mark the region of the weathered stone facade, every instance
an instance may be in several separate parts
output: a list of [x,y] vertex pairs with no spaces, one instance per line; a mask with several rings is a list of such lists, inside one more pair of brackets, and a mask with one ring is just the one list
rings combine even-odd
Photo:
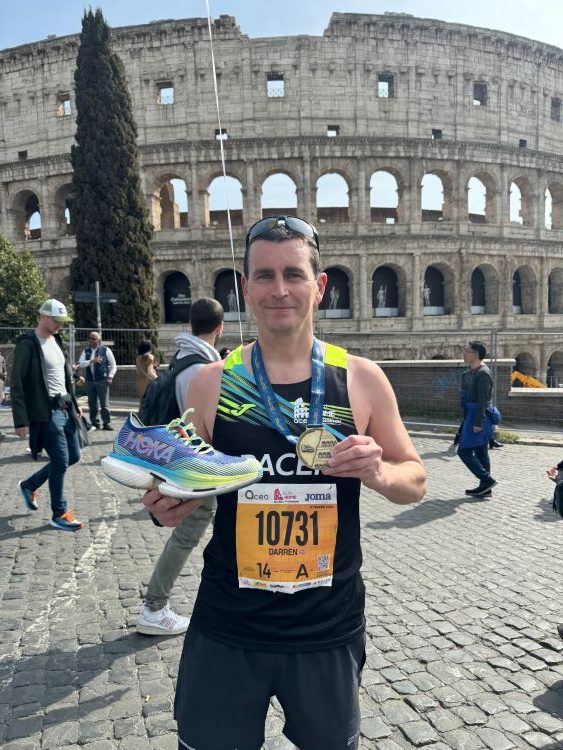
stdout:
[[[324,35],[251,39],[241,33],[233,18],[224,16],[214,22],[214,43],[227,173],[240,182],[244,208],[233,213],[237,269],[242,272],[244,228],[262,216],[262,185],[269,176],[284,173],[296,186],[296,205],[284,208],[318,224],[324,267],[331,270],[328,288],[338,287],[341,303],[326,311],[318,327],[349,348],[375,358],[457,357],[460,342],[499,328],[498,356],[517,357],[526,371],[543,379],[563,372],[563,337],[552,335],[563,327],[563,50],[501,32],[399,15],[334,14]],[[206,18],[115,29],[113,42],[125,65],[139,131],[143,184],[155,229],[153,244],[157,260],[157,294],[161,302],[164,337],[179,327],[165,324],[165,280],[186,277],[192,298],[216,293],[219,276],[232,266],[224,213],[209,208],[209,185],[221,172],[213,79]],[[27,242],[46,274],[51,292],[64,298],[68,293],[68,269],[73,253],[70,152],[75,126],[73,80],[78,36],[46,40],[0,52],[0,232],[19,244]],[[346,181],[348,206],[317,206],[317,181],[325,174],[338,174]],[[372,179],[377,172],[396,180],[396,206],[381,206]],[[444,199],[440,208],[424,206],[420,184],[428,174],[440,179]],[[475,177],[486,194],[485,208],[477,213],[468,207],[469,182]],[[188,201],[187,213],[175,206],[170,179],[184,180]],[[511,210],[510,191],[521,196],[521,206]],[[40,214],[40,230],[29,224],[33,215]],[[238,324],[229,321],[231,339],[237,336]],[[252,333],[252,321],[244,322],[243,332]],[[280,88],[268,96],[267,85],[273,83]]]

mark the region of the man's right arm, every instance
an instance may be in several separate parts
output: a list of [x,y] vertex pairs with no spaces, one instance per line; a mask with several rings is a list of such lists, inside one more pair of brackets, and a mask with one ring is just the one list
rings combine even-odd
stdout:
[[90,366],[92,360],[87,358],[86,355],[86,350],[83,350],[83,351],[80,356],[78,365],[82,368],[86,368]]
[[[23,386],[24,381],[28,373],[31,352],[29,343],[26,341],[22,341],[16,345],[10,380],[10,399],[11,401],[14,426],[19,435],[19,430],[26,431],[29,425],[29,421]],[[20,437],[26,437],[23,433]]]

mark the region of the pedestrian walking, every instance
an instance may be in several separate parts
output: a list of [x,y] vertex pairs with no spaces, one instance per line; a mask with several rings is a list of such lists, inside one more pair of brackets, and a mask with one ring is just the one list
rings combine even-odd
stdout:
[[469,367],[462,375],[461,395],[463,416],[457,454],[473,475],[479,479],[479,486],[465,491],[468,496],[491,497],[491,490],[497,483],[490,474],[489,442],[493,433],[492,404],[493,381],[490,371],[483,361],[486,355],[486,348],[481,341],[471,341],[463,349],[464,362]]
[[[178,677],[175,706],[180,748],[258,750],[263,745],[265,720],[271,695],[276,695],[285,712],[285,736],[303,750],[355,750],[359,745],[359,685],[365,657],[364,586],[361,577],[359,498],[361,483],[398,504],[420,501],[425,491],[425,471],[402,422],[392,388],[377,364],[314,338],[313,314],[325,291],[328,276],[321,271],[318,234],[311,224],[297,217],[279,216],[260,220],[250,228],[246,238],[243,291],[258,328],[257,342],[237,348],[224,360],[209,365],[193,377],[188,395],[198,436],[215,450],[257,457],[263,468],[262,481],[219,496],[212,538],[205,551],[202,578],[185,642]],[[163,525],[176,525],[201,501],[179,502],[152,489],[143,501]]]
[[155,359],[152,350],[152,345],[149,339],[143,339],[139,344],[135,362],[137,377],[137,394],[140,400],[146,391],[148,384],[158,377],[155,367]]
[[101,333],[92,330],[88,337],[88,345],[81,354],[78,365],[85,370],[86,384],[90,421],[96,429],[100,429],[100,422],[98,416],[98,405],[104,430],[112,430],[109,397],[109,388],[117,370],[115,358],[110,348],[102,344]]
[[[198,544],[213,518],[216,505],[215,498],[210,497],[174,528],[156,564],[150,579],[142,608],[136,620],[137,631],[147,635],[176,635],[186,632],[191,618],[177,614],[168,604],[173,586],[193,550]],[[180,415],[185,411],[190,381],[206,362],[217,362],[221,357],[215,346],[223,330],[223,308],[216,299],[202,298],[193,303],[190,310],[191,333],[180,333],[175,340],[177,348],[176,359],[180,361],[198,354],[200,361],[179,372],[175,381],[176,397]]]
[[81,414],[75,399],[72,370],[65,359],[60,330],[65,323],[72,322],[65,305],[55,299],[48,299],[40,306],[38,323],[34,332],[20,336],[16,343],[10,383],[11,403],[16,434],[23,439],[30,437],[33,444],[42,446],[50,459],[41,469],[19,484],[20,493],[28,510],[35,511],[39,509],[38,490],[47,481],[49,486],[52,516],[51,525],[58,529],[73,531],[80,529],[82,524],[68,508],[64,493],[64,480],[67,468],[79,461],[80,453],[76,422],[72,413]]

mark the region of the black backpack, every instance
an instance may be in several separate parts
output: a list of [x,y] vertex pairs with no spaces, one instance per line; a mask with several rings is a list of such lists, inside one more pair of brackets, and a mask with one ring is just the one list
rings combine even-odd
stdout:
[[150,382],[141,400],[139,411],[139,419],[146,425],[163,425],[181,416],[178,407],[175,390],[175,379],[180,372],[195,364],[207,364],[210,360],[199,354],[195,353],[178,359],[176,352],[167,369],[160,373],[156,379]]
[[563,518],[563,460],[557,466],[558,471],[556,478],[556,484],[554,492],[553,503],[553,511],[557,513]]

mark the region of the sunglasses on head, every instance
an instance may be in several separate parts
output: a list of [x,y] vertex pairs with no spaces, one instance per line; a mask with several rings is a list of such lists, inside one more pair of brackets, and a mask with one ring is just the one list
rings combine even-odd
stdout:
[[297,217],[287,216],[274,216],[261,219],[251,226],[246,235],[246,250],[252,241],[257,238],[278,227],[285,227],[290,230],[303,235],[314,242],[320,252],[319,239],[315,227],[306,221]]

